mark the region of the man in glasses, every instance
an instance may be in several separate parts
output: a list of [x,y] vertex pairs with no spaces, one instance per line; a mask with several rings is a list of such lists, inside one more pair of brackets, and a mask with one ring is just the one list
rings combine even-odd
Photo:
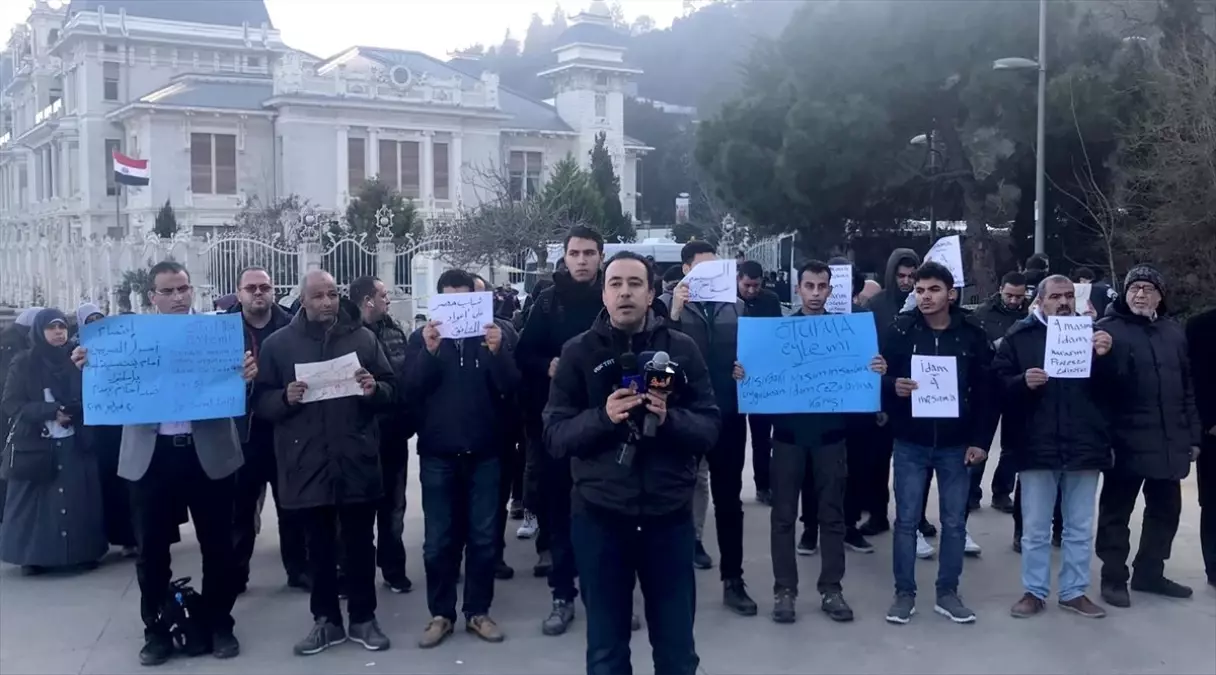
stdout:
[[[250,408],[239,430],[246,462],[238,473],[234,513],[234,554],[236,562],[234,581],[236,593],[243,593],[249,581],[250,565],[267,484],[271,486],[279,527],[279,549],[289,587],[307,590],[312,586],[307,571],[307,553],[304,529],[293,511],[284,511],[280,506],[273,442],[273,426],[264,420],[254,417]],[[242,314],[246,348],[255,359],[266,339],[276,331],[290,324],[291,316],[275,302],[274,287],[266,269],[254,266],[240,272],[235,303],[226,312]]]

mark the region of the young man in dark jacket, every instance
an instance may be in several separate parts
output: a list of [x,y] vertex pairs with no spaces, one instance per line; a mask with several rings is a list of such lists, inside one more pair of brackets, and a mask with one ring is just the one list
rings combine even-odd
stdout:
[[[574,484],[572,534],[587,615],[587,675],[613,675],[630,672],[631,607],[635,580],[641,583],[653,651],[655,672],[692,675],[700,665],[694,645],[695,583],[692,567],[694,535],[691,506],[700,455],[714,446],[718,429],[717,409],[707,369],[695,344],[685,335],[669,329],[651,311],[654,272],[645,259],[628,251],[616,254],[605,269],[604,302],[607,311],[590,330],[567,343],[561,354],[545,414],[545,442],[555,457],[569,457]],[[637,374],[622,372],[621,355],[631,352],[641,365],[647,352],[665,351],[679,367],[674,386],[666,392],[650,388],[646,394],[622,386],[622,377]]]
[[1130,553],[1129,522],[1141,490],[1145,499],[1141,537],[1130,581],[1131,589],[1176,598],[1190,598],[1193,590],[1164,577],[1164,563],[1169,557],[1181,514],[1181,481],[1189,474],[1191,462],[1199,455],[1202,431],[1196,407],[1185,333],[1181,326],[1167,315],[1167,289],[1163,275],[1150,265],[1132,267],[1125,278],[1124,291],[1098,326],[1113,337],[1111,375],[1103,385],[1115,393],[1111,411],[1114,466],[1105,475],[1099,503],[1096,553],[1102,561],[1102,598],[1115,607],[1129,607],[1127,558]]
[[[746,315],[750,317],[781,317],[783,313],[780,300],[773,291],[763,288],[764,271],[760,263],[748,260],[739,265],[737,271],[738,298],[743,301]],[[770,462],[772,446],[772,422],[768,416],[753,414],[747,416],[751,439],[753,473],[757,501],[763,504],[771,504],[771,497],[769,483]]]
[[[376,622],[374,522],[383,491],[379,452],[378,415],[394,410],[396,378],[378,341],[363,325],[359,311],[351,301],[340,298],[334,278],[325,271],[309,271],[301,285],[302,310],[287,327],[269,336],[259,355],[255,414],[274,424],[278,480],[284,509],[298,509],[308,528],[308,550],[313,583],[310,605],[316,625],[295,647],[296,655],[314,655],[349,638],[370,650],[386,650],[391,644]],[[361,368],[354,374],[362,394],[306,402],[309,386],[296,378],[297,365],[331,360],[350,354],[356,355]],[[349,627],[344,631],[337,579],[336,541],[340,535],[346,557]]]
[[[406,551],[403,541],[404,519],[406,508],[406,479],[408,471],[408,442],[414,431],[407,411],[398,406],[392,413],[380,417],[380,456],[385,492],[377,510],[376,559],[386,588],[395,593],[406,593],[412,589],[412,583],[406,574]],[[385,353],[393,372],[400,378],[403,370],[408,334],[389,312],[390,307],[389,288],[375,276],[363,276],[350,283],[350,298],[359,308],[363,324],[375,335]]]
[[[409,337],[404,378],[404,398],[419,413],[418,448],[425,526],[423,554],[427,580],[428,609],[433,617],[418,644],[425,649],[436,646],[452,633],[456,616],[456,590],[462,556],[467,558],[463,608],[467,631],[489,642],[502,642],[504,635],[488,614],[493,599],[497,551],[495,529],[499,524],[501,464],[501,442],[514,418],[513,399],[521,378],[500,326],[492,322],[486,325],[484,338],[442,339],[438,322],[432,321]],[[436,290],[440,294],[473,292],[474,280],[463,270],[448,270],[439,277]]]
[[[941,522],[941,545],[935,611],[958,623],[973,623],[975,615],[957,595],[964,554],[970,467],[985,459],[994,434],[999,412],[991,376],[992,347],[979,323],[956,306],[953,274],[942,265],[930,262],[917,269],[914,289],[916,305],[912,312],[900,315],[888,331],[882,348],[889,370],[883,381],[885,405],[894,437],[894,485],[896,496],[896,522],[893,548],[896,596],[886,618],[891,623],[908,623],[915,610],[916,579],[915,574],[917,524],[922,520],[927,482],[932,472],[937,476]],[[913,400],[921,380],[928,388],[930,376],[912,370],[916,355],[953,357],[956,382],[957,417],[947,418],[914,417]]]
[[[1002,339],[992,368],[1003,396],[1002,462],[1008,462],[1019,473],[1023,522],[1021,572],[1024,595],[1010,610],[1015,618],[1026,618],[1042,612],[1051,587],[1051,535],[1058,494],[1063,521],[1061,566],[1059,576],[1059,606],[1088,618],[1102,618],[1106,612],[1085,595],[1089,585],[1092,536],[1099,474],[1111,466],[1110,440],[1102,378],[1050,378],[1044,369],[1048,324],[1053,318],[1077,316],[1073,283],[1066,276],[1049,276],[1040,283],[1031,316],[1015,324]],[[1111,335],[1099,330],[1093,333],[1094,368],[1102,369],[1111,346]]]
[[1187,324],[1186,331],[1192,370],[1197,411],[1204,431],[1200,454],[1196,462],[1199,504],[1201,508],[1200,521],[1200,541],[1208,584],[1216,587],[1216,351],[1211,346],[1216,343],[1216,310],[1210,310],[1192,318]]
[[[311,589],[308,567],[305,524],[301,522],[296,511],[283,508],[279,492],[277,465],[275,458],[273,424],[254,415],[254,409],[250,405],[244,427],[240,429],[245,464],[238,470],[234,510],[234,556],[237,568],[233,578],[238,594],[245,592],[249,579],[249,567],[255,544],[259,516],[268,482],[274,499],[278,523],[280,556],[286,573],[288,587]],[[291,316],[274,301],[274,287],[268,272],[259,266],[243,270],[238,279],[238,302],[226,312],[242,315],[246,348],[256,359],[269,336],[291,323]]]
[[575,617],[576,569],[569,534],[571,479],[568,459],[551,457],[544,449],[541,416],[550,393],[550,381],[558,366],[563,345],[590,328],[604,307],[601,273],[603,238],[597,231],[579,226],[568,231],[564,246],[564,270],[555,273],[553,285],[543,290],[532,304],[518,345],[517,360],[523,379],[524,418],[526,438],[525,501],[529,512],[517,535],[524,539],[537,534],[538,523],[537,549],[539,560],[534,570],[535,576],[547,576],[552,598],[551,613],[542,621],[542,632],[547,635],[564,634]]
[[[689,302],[689,287],[681,282],[671,294],[664,295],[661,301],[669,310],[668,325],[692,338],[706,361],[721,417],[721,427],[716,448],[709,452],[699,471],[708,473],[709,492],[712,497],[720,556],[720,573],[723,584],[723,599],[726,607],[743,616],[754,616],[759,608],[748,594],[743,579],[743,515],[741,497],[743,468],[746,460],[747,417],[738,413],[737,391],[733,376],[737,355],[737,320],[747,312],[741,299],[733,303]],[[685,276],[697,265],[717,259],[715,248],[706,241],[691,241],[680,252]],[[699,568],[711,566],[712,562],[701,543],[699,535],[706,514],[709,501],[702,486],[707,482],[702,478],[698,484],[699,494],[694,510],[698,533],[694,559]]]

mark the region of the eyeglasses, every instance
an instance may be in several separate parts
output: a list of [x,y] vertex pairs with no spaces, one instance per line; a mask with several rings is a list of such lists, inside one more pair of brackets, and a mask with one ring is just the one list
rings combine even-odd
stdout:
[[158,288],[154,290],[155,294],[162,297],[186,296],[190,294],[192,290],[192,288],[189,284],[175,288]]
[[240,290],[241,290],[249,294],[254,294],[258,293],[267,294],[273,292],[273,286],[267,284],[255,285],[251,285],[242,286]]
[[1146,284],[1142,285],[1134,285],[1128,288],[1128,294],[1133,296],[1142,294],[1147,296],[1151,296],[1159,294],[1159,292],[1156,287],[1150,284]]

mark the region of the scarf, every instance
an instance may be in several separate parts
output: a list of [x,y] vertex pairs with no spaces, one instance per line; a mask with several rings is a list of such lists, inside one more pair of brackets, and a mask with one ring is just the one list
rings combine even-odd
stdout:
[[81,373],[72,362],[70,356],[72,346],[70,342],[58,347],[50,345],[46,340],[45,331],[51,324],[57,321],[67,325],[67,318],[59,309],[48,308],[40,311],[34,318],[30,333],[31,352],[30,356],[34,369],[30,375],[39,378],[44,388],[49,388],[56,402],[65,407],[79,405],[81,401]]

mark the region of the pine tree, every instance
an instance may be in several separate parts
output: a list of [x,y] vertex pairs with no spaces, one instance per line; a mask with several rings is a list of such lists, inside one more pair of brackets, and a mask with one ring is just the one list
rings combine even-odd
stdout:
[[169,200],[167,200],[155,218],[154,227],[154,233],[161,238],[170,238],[179,230],[174,211]]
[[602,132],[596,138],[596,143],[590,154],[590,168],[592,181],[603,199],[604,218],[601,231],[607,242],[630,242],[637,236],[630,217],[623,213],[619,197],[620,182],[614,171],[611,157],[606,147],[606,133]]
[[592,180],[590,173],[580,168],[573,156],[568,156],[554,166],[552,176],[545,185],[541,195],[542,202],[546,210],[554,214],[562,220],[571,224],[581,223],[603,231],[604,227],[604,200]]

